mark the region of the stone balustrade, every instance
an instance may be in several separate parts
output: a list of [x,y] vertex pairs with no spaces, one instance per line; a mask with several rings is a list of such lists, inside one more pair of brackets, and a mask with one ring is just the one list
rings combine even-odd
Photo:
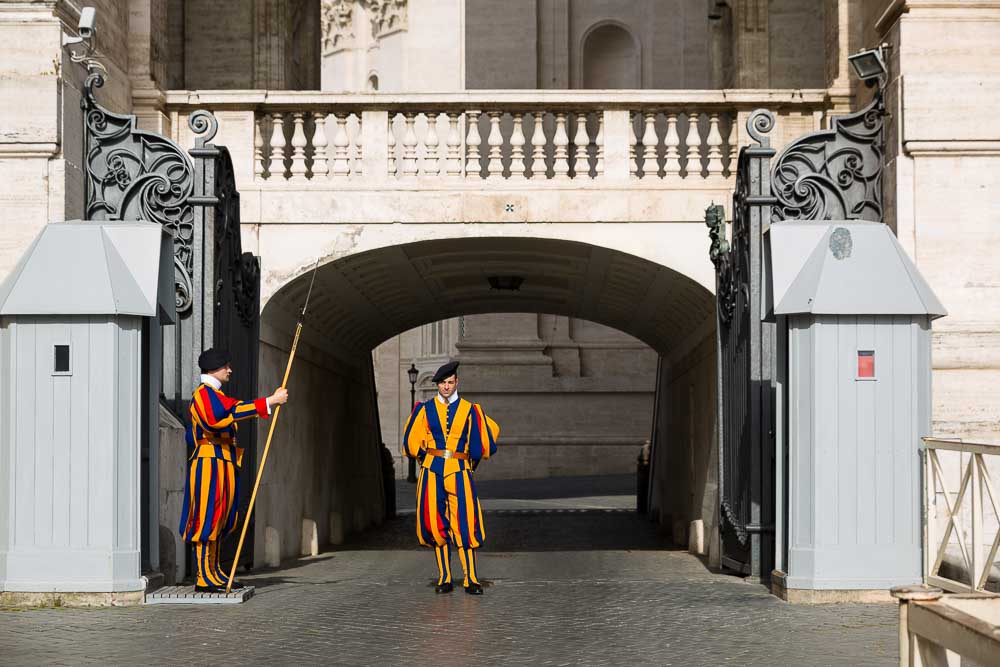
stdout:
[[745,90],[691,91],[476,91],[430,95],[349,95],[315,92],[229,91],[172,91],[167,102],[179,133],[183,133],[183,116],[200,107],[219,114],[222,136],[239,164],[244,153],[250,162],[236,165],[238,173],[262,185],[293,183],[342,187],[390,181],[421,183],[423,187],[453,187],[461,182],[514,184],[571,183],[573,188],[605,182],[627,182],[636,186],[675,187],[700,181],[721,184],[729,180],[743,136],[745,119],[754,108],[767,107],[778,115],[778,127],[772,136],[777,147],[806,131],[821,129],[826,101],[825,91],[767,91]]

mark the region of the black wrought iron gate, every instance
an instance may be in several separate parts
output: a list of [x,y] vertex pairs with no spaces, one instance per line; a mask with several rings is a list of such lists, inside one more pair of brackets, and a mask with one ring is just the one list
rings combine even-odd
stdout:
[[710,253],[716,271],[718,369],[719,478],[722,565],[756,579],[768,578],[773,564],[774,460],[774,415],[772,389],[773,365],[773,325],[763,321],[762,292],[764,274],[762,228],[770,218],[770,208],[774,203],[770,183],[770,158],[775,154],[766,135],[775,124],[772,113],[758,109],[748,118],[747,129],[755,144],[743,148],[739,155],[733,204],[731,243],[726,238],[723,206],[711,206],[705,214],[712,242]]

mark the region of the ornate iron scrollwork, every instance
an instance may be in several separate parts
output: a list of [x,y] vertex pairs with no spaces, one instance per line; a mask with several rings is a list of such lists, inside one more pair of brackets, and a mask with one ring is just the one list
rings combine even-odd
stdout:
[[86,142],[85,173],[86,184],[85,217],[90,220],[141,220],[159,223],[174,233],[175,286],[177,313],[183,315],[192,308],[192,291],[194,223],[193,205],[189,200],[193,192],[193,166],[187,155],[172,141],[154,133],[137,129],[135,116],[113,113],[99,104],[93,93],[105,83],[100,71],[92,71],[86,80],[81,105],[85,113]]
[[778,202],[772,210],[771,221],[853,219],[881,221],[883,212],[882,177],[884,153],[884,102],[880,91],[869,106],[856,113],[834,119],[831,129],[805,135],[787,146],[776,160],[772,174],[772,191]]

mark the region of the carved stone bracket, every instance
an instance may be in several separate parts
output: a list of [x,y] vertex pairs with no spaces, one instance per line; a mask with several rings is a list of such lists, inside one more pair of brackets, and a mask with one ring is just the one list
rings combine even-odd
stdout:
[[85,116],[85,219],[97,221],[142,220],[159,223],[174,234],[176,308],[179,315],[188,312],[192,305],[192,288],[194,221],[193,205],[190,200],[194,186],[192,161],[174,142],[160,135],[137,129],[135,116],[116,114],[101,106],[95,99],[94,90],[104,85],[103,74],[93,70],[85,82],[82,104]]
[[772,210],[771,220],[844,220],[855,219],[881,222],[883,212],[882,178],[884,159],[884,106],[880,92],[870,105],[856,113],[834,119],[831,129],[804,135],[786,147],[775,162],[772,175],[772,191],[778,202]]

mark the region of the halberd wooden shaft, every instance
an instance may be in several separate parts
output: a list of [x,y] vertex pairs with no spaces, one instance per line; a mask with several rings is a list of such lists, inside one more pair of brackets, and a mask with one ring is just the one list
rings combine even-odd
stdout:
[[[238,565],[241,552],[254,506],[260,482],[262,477],[279,414],[282,406],[278,405],[271,416],[271,422],[268,435],[245,518],[244,523],[226,588],[227,593],[231,592],[232,585]],[[286,368],[281,388],[286,388],[303,325],[300,320],[297,325]]]
[[[260,484],[280,411],[282,405],[277,405],[271,417],[271,422],[264,450],[254,485],[233,563],[226,587],[227,594],[231,592],[236,570],[239,563],[239,559]],[[314,285],[319,263],[318,258],[313,269],[312,276],[303,306],[299,316],[284,376],[280,388],[285,389],[287,384],[301,334],[308,305]]]

